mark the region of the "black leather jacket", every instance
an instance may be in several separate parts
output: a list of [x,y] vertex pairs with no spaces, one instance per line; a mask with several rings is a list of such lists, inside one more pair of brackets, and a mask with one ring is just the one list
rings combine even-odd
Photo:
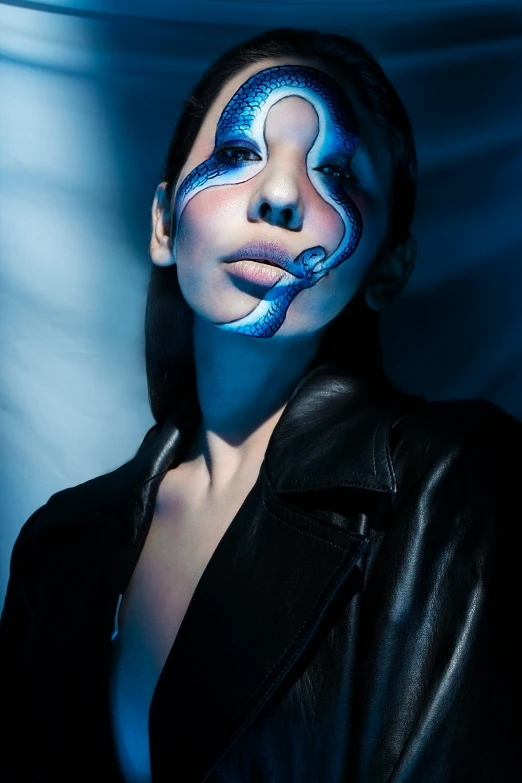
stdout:
[[[520,616],[521,422],[485,400],[429,401],[399,392],[385,378],[350,374],[331,361],[305,375],[274,429],[257,482],[224,535],[201,578],[159,680],[152,703],[149,726],[153,783],[510,783],[521,779],[518,720],[520,665],[516,631]],[[160,480],[182,458],[184,443],[182,416],[150,429],[135,457],[115,471],[56,494],[26,522],[13,548],[9,586],[1,622],[1,781],[117,782],[108,711],[108,667],[117,598],[129,581],[150,523]]]

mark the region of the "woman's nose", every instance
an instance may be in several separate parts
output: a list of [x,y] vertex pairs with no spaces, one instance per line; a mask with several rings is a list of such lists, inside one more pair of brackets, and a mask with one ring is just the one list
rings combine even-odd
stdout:
[[265,175],[258,190],[253,195],[249,205],[248,214],[249,219],[255,221],[262,221],[292,230],[301,230],[303,222],[303,208],[297,181],[291,172],[285,172],[280,166],[268,172],[266,167],[264,171]]

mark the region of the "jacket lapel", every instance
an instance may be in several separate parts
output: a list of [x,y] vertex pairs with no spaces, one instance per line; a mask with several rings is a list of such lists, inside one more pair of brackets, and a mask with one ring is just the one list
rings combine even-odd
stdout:
[[[199,582],[160,677],[152,700],[149,723],[152,776],[157,783],[169,782],[173,773],[188,783],[204,781],[221,758],[264,706],[296,673],[302,652],[309,646],[327,609],[368,545],[368,539],[343,522],[334,524],[292,504],[291,497],[328,488],[350,487],[380,493],[395,493],[396,484],[389,453],[389,431],[392,421],[413,398],[396,391],[384,381],[350,377],[334,361],[307,374],[297,388],[272,433],[258,479],[218,545]],[[134,494],[128,542],[130,555],[145,537],[152,516],[157,489],[165,472],[182,458],[184,419],[178,415],[149,433],[136,457],[141,466]]]
[[312,637],[323,614],[367,544],[363,536],[326,525],[288,507],[284,513],[271,496],[262,470],[258,481],[218,545],[197,587],[157,686],[150,711],[150,736],[153,779],[161,783],[170,779],[174,770],[185,782],[202,781],[230,746],[263,707],[288,674]]

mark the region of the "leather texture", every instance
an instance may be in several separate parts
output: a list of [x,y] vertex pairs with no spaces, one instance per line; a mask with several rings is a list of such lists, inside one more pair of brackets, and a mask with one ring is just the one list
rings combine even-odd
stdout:
[[[522,769],[518,750],[519,654],[515,639],[520,610],[521,422],[486,400],[429,401],[397,390],[385,376],[357,374],[331,360],[304,375],[272,433],[256,483],[221,540],[201,578],[161,674],[151,705],[149,731],[153,783],[479,783],[521,780]],[[158,486],[166,472],[181,462],[191,434],[190,414],[184,409],[148,432],[135,457],[115,471],[56,494],[25,523],[14,546],[7,595],[0,623],[2,697],[0,709],[1,781],[118,781],[108,707],[108,670],[115,611],[136,564],[151,521]]]

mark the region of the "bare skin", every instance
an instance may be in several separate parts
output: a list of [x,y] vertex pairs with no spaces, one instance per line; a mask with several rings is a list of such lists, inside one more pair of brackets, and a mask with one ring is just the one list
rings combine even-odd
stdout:
[[148,737],[148,723],[151,700],[158,680],[200,578],[222,537],[256,480],[251,477],[235,484],[232,489],[209,501],[202,490],[201,479],[183,464],[169,473],[169,479],[160,485],[153,520],[138,562],[122,600],[119,613],[119,632],[113,644],[111,695],[116,744],[122,770],[128,781],[143,783],[150,780]]

